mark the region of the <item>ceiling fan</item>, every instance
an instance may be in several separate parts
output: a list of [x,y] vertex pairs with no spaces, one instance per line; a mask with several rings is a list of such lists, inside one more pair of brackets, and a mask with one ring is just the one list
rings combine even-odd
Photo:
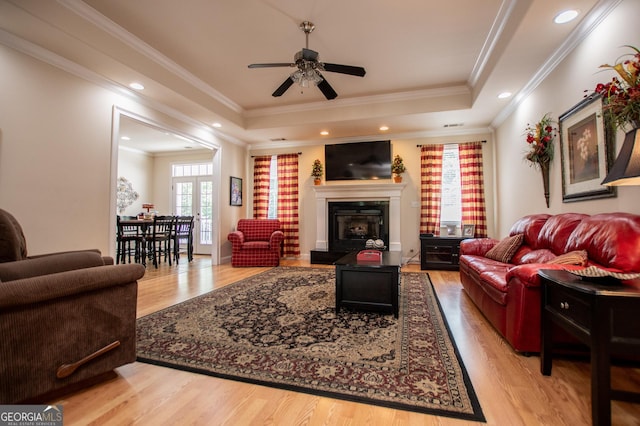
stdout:
[[273,63],[251,64],[247,66],[251,68],[288,67],[297,67],[298,69],[293,73],[273,92],[272,96],[277,97],[282,96],[293,83],[297,83],[304,87],[309,87],[309,85],[316,85],[328,100],[335,99],[338,95],[320,72],[325,71],[345,74],[362,77],[367,73],[363,67],[320,62],[318,52],[312,50],[308,48],[308,41],[309,35],[315,28],[314,24],[308,21],[304,21],[298,26],[306,35],[306,47],[294,55],[294,62],[288,63]]

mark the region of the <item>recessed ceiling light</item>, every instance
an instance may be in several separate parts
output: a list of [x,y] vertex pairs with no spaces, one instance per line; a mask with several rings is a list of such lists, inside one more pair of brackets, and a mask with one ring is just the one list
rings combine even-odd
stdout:
[[325,136],[329,135],[329,132],[325,130],[323,131],[322,131],[319,133],[323,136]]
[[381,131],[385,131],[389,130],[389,127],[387,126],[382,126],[378,129]]
[[121,140],[125,140],[126,141],[130,140],[130,137],[126,136],[122,136],[121,139]]
[[512,93],[510,92],[503,92],[498,95],[499,100],[500,99],[504,99],[508,98],[512,96]]
[[579,12],[576,10],[565,10],[556,15],[554,19],[554,22],[558,24],[563,24],[569,22],[573,20],[578,16]]
[[217,122],[213,122],[215,123],[212,123],[212,126],[215,128],[220,128],[222,127],[221,123]]
[[129,84],[129,87],[136,90],[143,90],[144,88],[144,87],[141,83],[135,82]]

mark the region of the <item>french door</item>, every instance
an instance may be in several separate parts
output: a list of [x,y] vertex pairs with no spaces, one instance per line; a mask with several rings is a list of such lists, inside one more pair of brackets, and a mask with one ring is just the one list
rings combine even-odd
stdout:
[[173,183],[172,187],[173,197],[174,214],[182,216],[194,216],[194,228],[193,232],[194,242],[194,254],[211,254],[213,230],[212,231],[213,217],[213,182],[211,176],[190,176],[188,177],[173,177]]

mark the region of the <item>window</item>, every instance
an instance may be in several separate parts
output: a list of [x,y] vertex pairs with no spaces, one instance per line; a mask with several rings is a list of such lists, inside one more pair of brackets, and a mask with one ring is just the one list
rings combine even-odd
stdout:
[[460,166],[458,144],[444,145],[442,161],[442,178],[441,199],[440,222],[455,222],[460,223],[462,218]]
[[421,147],[421,198],[420,233],[427,233],[438,234],[442,224],[457,224],[474,225],[476,237],[487,237],[486,211],[484,197],[484,187],[482,149],[482,141],[450,145],[430,144]]
[[203,176],[209,176],[213,174],[213,163],[197,163],[195,164],[176,164],[172,165],[172,177],[180,177]]
[[267,218],[272,219],[278,219],[277,211],[278,213],[278,189],[277,156],[275,155],[271,157],[270,174],[269,178],[270,182],[269,184],[268,207]]

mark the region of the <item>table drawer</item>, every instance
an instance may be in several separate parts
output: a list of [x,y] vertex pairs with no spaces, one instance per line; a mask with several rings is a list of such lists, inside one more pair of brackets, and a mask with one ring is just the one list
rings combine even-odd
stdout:
[[588,301],[582,299],[555,286],[549,286],[548,291],[547,308],[557,314],[570,320],[582,328],[590,329],[590,309]]

